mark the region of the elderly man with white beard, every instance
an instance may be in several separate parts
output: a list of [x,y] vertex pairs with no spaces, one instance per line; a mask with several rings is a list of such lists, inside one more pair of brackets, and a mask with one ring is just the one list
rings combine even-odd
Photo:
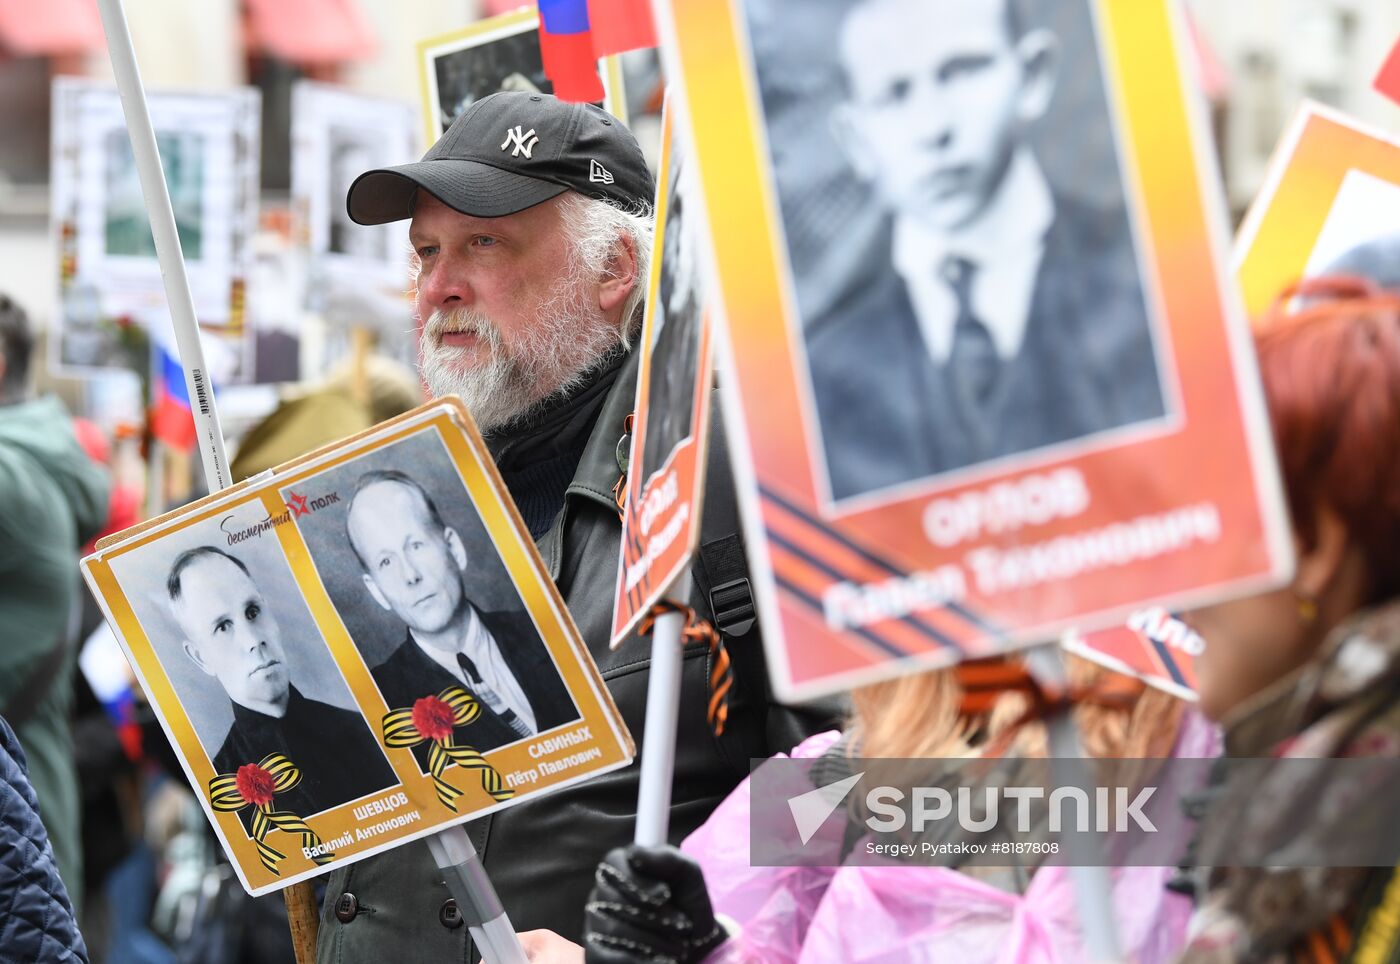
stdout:
[[[484,435],[493,457],[633,736],[642,743],[649,661],[648,641],[632,637],[615,651],[608,647],[621,529],[613,491],[620,477],[638,372],[631,346],[640,328],[651,247],[653,183],[635,139],[620,122],[595,106],[565,103],[547,95],[505,91],[474,102],[418,163],[366,172],[352,184],[347,201],[351,218],[364,225],[411,218],[410,236],[419,265],[417,289],[423,375],[434,395],[460,394]],[[678,842],[748,773],[748,759],[786,750],[829,723],[825,713],[784,708],[770,697],[750,600],[733,601],[730,572],[720,586],[702,557],[694,568],[691,603],[721,630],[732,669],[725,723],[714,727],[707,717],[713,653],[695,646],[685,658],[669,833]],[[636,764],[467,825],[512,922],[520,931],[549,930],[578,942],[594,870],[604,853],[632,840],[639,775]],[[462,918],[425,846],[411,844],[332,873],[324,901],[317,959],[323,962],[459,961],[477,958]],[[742,560],[727,455],[715,430],[703,536]],[[710,594],[726,588],[718,617]]]

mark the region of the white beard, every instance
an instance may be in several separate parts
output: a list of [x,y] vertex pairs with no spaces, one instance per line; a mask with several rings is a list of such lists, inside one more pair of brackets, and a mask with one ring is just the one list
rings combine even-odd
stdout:
[[[613,348],[623,343],[618,327],[606,319],[591,298],[590,288],[570,272],[561,280],[550,297],[536,308],[534,324],[507,348],[497,327],[482,313],[471,308],[433,312],[425,323],[421,340],[421,372],[433,397],[459,394],[481,432],[490,433],[512,424],[546,399],[575,389],[589,370]],[[483,361],[468,370],[461,366],[462,350],[441,344],[443,332],[470,332],[476,335]]]

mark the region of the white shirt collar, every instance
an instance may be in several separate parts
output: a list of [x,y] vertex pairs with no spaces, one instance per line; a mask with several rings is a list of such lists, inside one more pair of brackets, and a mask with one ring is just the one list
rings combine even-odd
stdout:
[[937,364],[945,363],[950,353],[957,310],[956,299],[939,272],[948,256],[964,257],[976,266],[971,295],[975,315],[988,329],[1002,359],[1011,359],[1020,351],[1043,252],[1045,236],[1054,218],[1054,201],[1047,183],[1029,148],[1021,148],[1012,159],[1002,187],[980,219],[956,234],[937,232],[907,217],[895,218],[892,259],[895,268],[906,283],[928,351]]

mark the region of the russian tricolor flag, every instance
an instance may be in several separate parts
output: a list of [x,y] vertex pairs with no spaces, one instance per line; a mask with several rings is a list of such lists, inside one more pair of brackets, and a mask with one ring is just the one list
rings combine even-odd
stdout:
[[655,28],[648,0],[537,0],[540,16],[540,41],[543,66],[554,87],[554,93],[563,101],[594,102],[603,100],[604,90],[597,72],[597,59],[632,49],[657,46]]
[[1400,104],[1400,43],[1396,44],[1374,81],[1374,86],[1378,91],[1392,100]]
[[196,432],[183,368],[175,357],[161,345],[155,344],[153,348],[155,354],[151,417],[151,434],[166,445],[184,451],[192,450],[196,443]]

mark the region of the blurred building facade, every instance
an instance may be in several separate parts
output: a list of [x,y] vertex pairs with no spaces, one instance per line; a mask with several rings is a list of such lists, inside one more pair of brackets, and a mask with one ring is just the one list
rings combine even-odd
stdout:
[[1393,46],[1400,40],[1400,4],[1393,0],[1187,0],[1202,39],[1225,72],[1226,86],[1216,129],[1230,206],[1238,218],[1262,185],[1269,157],[1302,100],[1310,98],[1331,106],[1400,138],[1400,107],[1372,89],[1372,81]]
[[[415,45],[422,39],[462,27],[485,12],[481,0],[254,0],[126,0],[125,7],[143,81],[148,90],[221,90],[240,85],[258,86],[263,96],[263,202],[285,202],[288,186],[288,132],[291,83],[303,76],[340,84],[365,93],[418,105],[420,87]],[[38,326],[46,326],[56,306],[57,266],[49,232],[49,191],[50,85],[54,75],[69,74],[111,81],[112,75],[94,2],[10,5],[12,22],[0,15],[0,124],[7,133],[0,141],[0,287],[27,307]],[[327,47],[327,35],[338,39]]]

